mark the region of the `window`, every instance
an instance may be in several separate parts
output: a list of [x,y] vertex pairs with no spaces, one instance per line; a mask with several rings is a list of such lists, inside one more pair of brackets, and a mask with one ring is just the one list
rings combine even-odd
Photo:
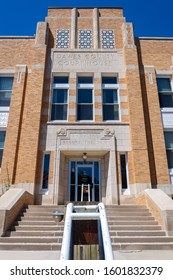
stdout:
[[48,189],[49,174],[50,158],[50,154],[44,154],[44,158],[43,171],[42,185],[42,189]]
[[127,153],[120,153],[120,164],[121,180],[121,186],[123,194],[129,194],[130,190],[129,191],[128,175],[128,157]]
[[57,29],[56,38],[56,48],[69,48],[69,30],[65,29],[59,29],[58,31]]
[[90,30],[80,30],[79,33],[79,48],[86,48],[88,49],[92,47],[92,31]]
[[164,132],[165,142],[166,150],[168,163],[168,167],[169,169],[173,169],[173,131],[166,131]]
[[0,129],[0,166],[1,168],[3,153],[5,139],[6,131],[1,131]]
[[118,92],[117,77],[102,77],[102,88],[103,112],[103,121],[112,121],[119,120],[119,107]]
[[157,84],[159,95],[160,107],[163,108],[173,108],[173,93],[171,87],[171,81],[169,77],[164,77],[166,78],[157,78]]
[[51,115],[51,120],[63,120],[61,121],[67,120],[68,99],[68,90],[69,86],[68,81],[68,77],[54,77],[53,86],[52,106]]
[[10,103],[12,90],[13,82],[13,77],[5,76],[0,76],[0,107],[10,107]]
[[78,87],[77,106],[77,119],[78,121],[85,120],[93,120],[93,78],[91,77],[78,77]]
[[114,31],[112,30],[102,30],[101,34],[102,42],[102,48],[107,49],[111,49],[115,47],[114,40]]

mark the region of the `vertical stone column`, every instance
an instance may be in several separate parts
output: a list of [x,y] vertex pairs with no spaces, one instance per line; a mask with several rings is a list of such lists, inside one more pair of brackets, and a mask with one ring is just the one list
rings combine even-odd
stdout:
[[76,33],[77,29],[77,9],[75,8],[72,9],[71,20],[71,47],[72,49],[76,48],[76,41],[77,31]]
[[76,73],[71,72],[70,74],[69,81],[69,97],[68,101],[69,99],[68,106],[68,121],[71,122],[75,122],[76,120]]
[[107,172],[106,185],[106,194],[105,201],[106,205],[115,204],[117,204],[118,200],[117,188],[117,184],[116,159],[116,155],[115,150],[110,150],[110,152],[106,155],[105,160],[105,164],[108,166],[106,167],[108,174]]
[[98,9],[96,8],[94,8],[93,11],[93,28],[94,36],[93,34],[94,49],[98,49],[99,47],[99,21],[98,17],[99,17],[98,13]]
[[95,122],[102,122],[102,97],[101,80],[101,73],[94,73],[94,108],[95,118]]

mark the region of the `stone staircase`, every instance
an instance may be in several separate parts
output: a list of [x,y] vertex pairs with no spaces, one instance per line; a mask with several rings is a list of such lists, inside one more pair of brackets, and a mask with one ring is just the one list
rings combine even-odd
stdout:
[[0,237],[0,250],[19,251],[25,250],[26,251],[55,250],[61,250],[62,239],[64,226],[64,221],[59,222],[61,223],[56,223],[52,216],[52,212],[57,211],[63,211],[65,206],[43,206],[29,205],[27,209],[24,209],[19,218],[11,227],[6,233],[6,237]]
[[[107,213],[109,229],[112,243],[113,251],[120,250],[173,250],[173,236],[169,238],[152,216],[148,209],[144,206],[139,206],[134,204],[132,205],[110,206],[106,206],[106,213]],[[28,208],[24,210],[19,218],[11,227],[7,232],[5,237],[0,237],[0,250],[17,251],[43,251],[55,250],[60,251],[61,249],[62,240],[64,225],[64,220],[57,224],[52,216],[52,212],[57,211],[64,212],[64,206],[42,206],[30,205]]]
[[159,226],[157,222],[146,207],[137,205],[132,205],[110,206],[106,206],[106,210],[111,240],[112,242],[113,251],[120,250],[173,250],[173,236],[166,236],[166,232],[162,230],[161,226]]

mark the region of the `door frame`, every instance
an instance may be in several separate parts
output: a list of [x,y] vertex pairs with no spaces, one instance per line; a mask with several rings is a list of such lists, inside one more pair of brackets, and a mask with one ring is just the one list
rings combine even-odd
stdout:
[[94,187],[94,181],[93,183],[94,177],[94,166],[93,164],[89,164],[85,163],[85,165],[83,164],[84,165],[80,164],[76,164],[75,181],[75,201],[78,201],[78,191],[79,187],[78,180],[78,169],[82,167],[83,168],[91,168],[92,170],[92,183]]
[[[78,172],[77,174],[79,166],[80,167],[84,167],[86,164],[86,167],[91,167],[92,169],[92,178],[93,188],[92,192],[93,202],[95,199],[95,191],[94,174],[94,162],[98,162],[99,170],[99,200],[100,202],[102,198],[102,194],[101,173],[101,160],[99,159],[90,160],[88,164],[86,161],[85,165],[81,163],[77,163],[80,162],[82,162],[80,158],[80,160],[76,159],[70,159],[69,162],[68,183],[68,200],[71,201],[70,199],[71,195],[71,163],[74,162],[75,162],[75,201],[79,201],[77,200],[78,194]],[[90,163],[91,161],[92,163],[92,164]]]

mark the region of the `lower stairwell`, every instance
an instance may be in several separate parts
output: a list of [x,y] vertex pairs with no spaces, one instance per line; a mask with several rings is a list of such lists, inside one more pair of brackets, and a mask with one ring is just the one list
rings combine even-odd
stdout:
[[135,205],[108,206],[106,208],[107,216],[108,220],[109,228],[113,251],[120,250],[173,250],[173,236],[166,236],[166,232],[162,230],[161,226],[157,222],[146,207],[142,205],[142,206],[133,204]]
[[[145,206],[140,206],[133,204],[135,205],[105,206],[106,210],[113,251],[122,250],[173,250],[173,236],[166,236],[166,232],[164,231]],[[55,211],[64,211],[64,206],[41,206],[31,205],[26,209],[24,209],[21,215],[6,233],[6,236],[0,238],[0,250],[17,251],[47,251],[52,250],[60,251],[61,249],[64,226],[64,220],[58,223],[53,219],[52,214]]]
[[64,210],[64,206],[45,206],[29,205],[28,208],[23,210],[20,216],[6,233],[6,236],[0,238],[0,250],[9,250],[21,251],[19,250],[28,251],[38,251],[42,250],[46,251],[53,250],[61,250],[62,239],[64,226],[64,221],[59,222],[61,223],[56,223],[52,216],[53,211],[60,211]]

